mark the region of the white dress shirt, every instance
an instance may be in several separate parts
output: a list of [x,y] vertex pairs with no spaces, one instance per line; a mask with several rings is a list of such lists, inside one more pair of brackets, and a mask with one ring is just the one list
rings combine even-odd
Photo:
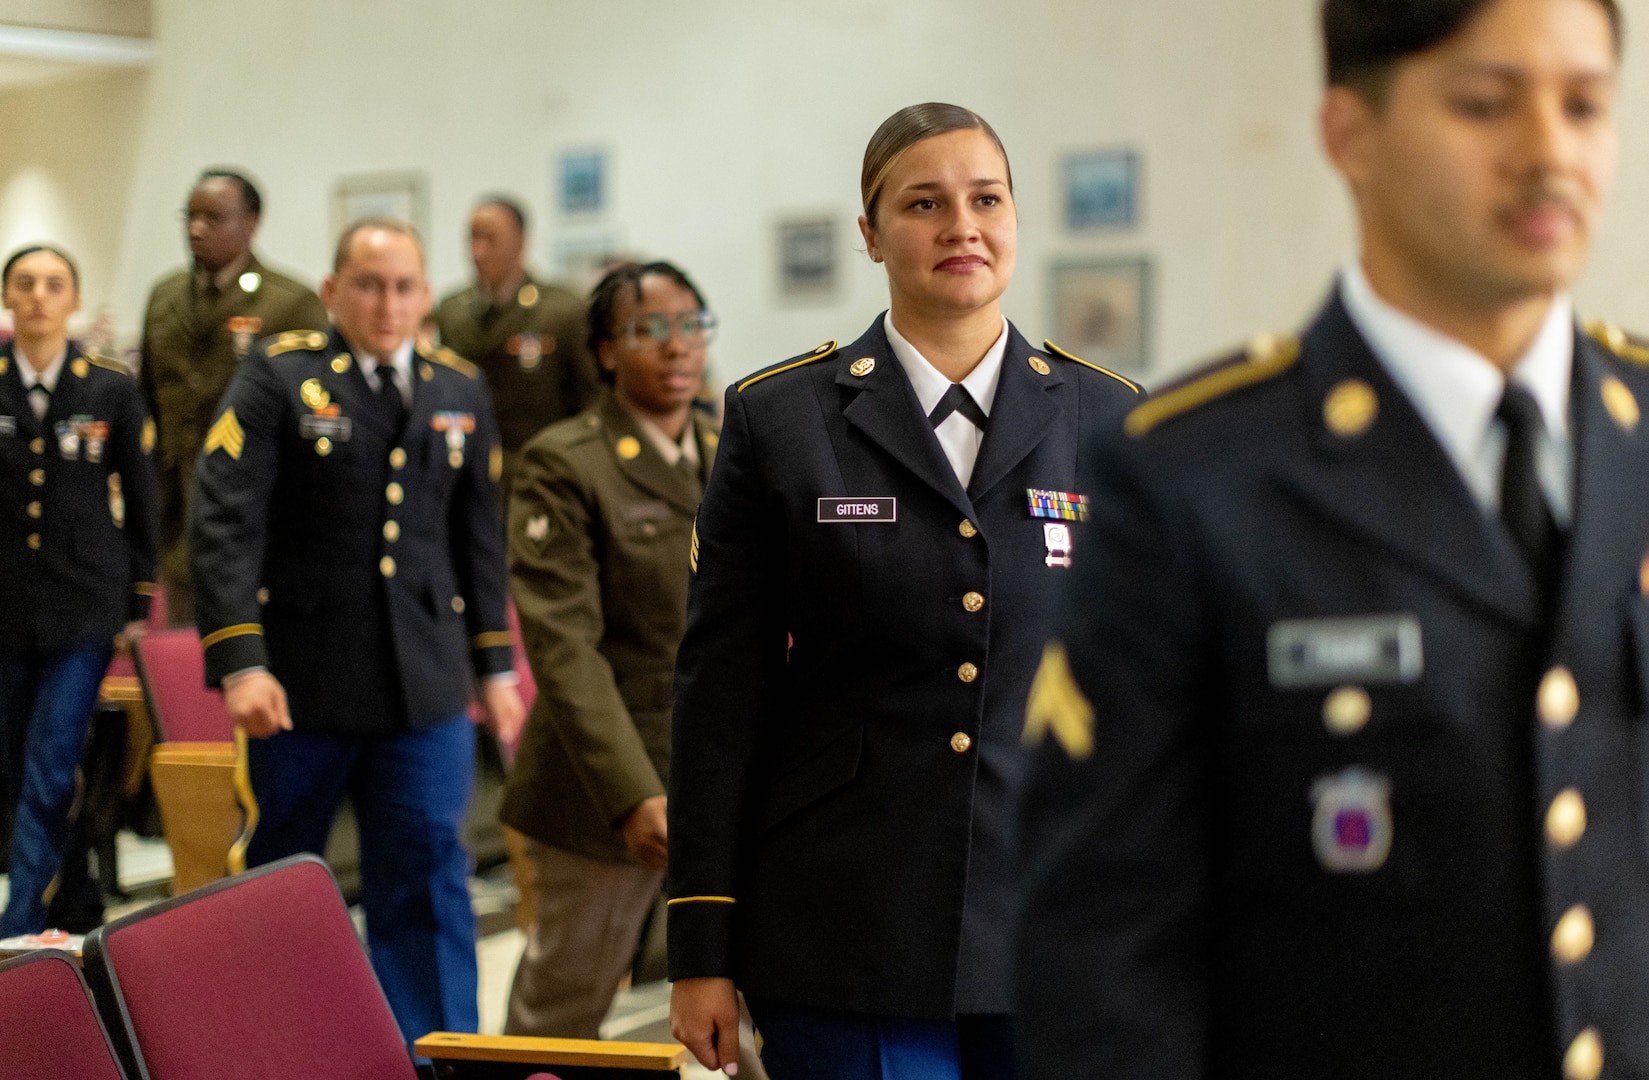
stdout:
[[[414,346],[414,339],[408,339],[399,346],[388,360],[398,376],[398,387],[404,403],[409,409],[412,403],[413,389],[412,353]],[[364,373],[368,378],[369,387],[376,392],[380,389],[376,372],[382,361],[368,353],[356,350],[356,355]]]
[[[1481,354],[1402,312],[1376,295],[1359,264],[1354,261],[1342,271],[1340,294],[1349,316],[1388,374],[1410,400],[1454,464],[1471,493],[1485,512],[1498,517],[1507,438],[1504,423],[1495,417],[1507,382],[1500,369]],[[1513,367],[1509,378],[1529,391],[1539,406],[1545,424],[1537,453],[1537,469],[1542,490],[1558,528],[1567,528],[1573,517],[1573,449],[1568,420],[1574,341],[1573,305],[1568,293],[1556,297],[1534,341]]]
[[648,417],[615,394],[615,398],[623,409],[632,417],[669,466],[675,467],[684,459],[695,469],[701,464],[694,434],[695,428],[690,414],[680,440],[673,440]]
[[[933,366],[895,327],[890,312],[884,318],[884,328],[895,356],[903,368],[921,406],[924,420],[935,408],[953,383]],[[984,433],[974,422],[958,412],[953,412],[933,431],[963,488],[969,484]],[[960,382],[988,418],[991,411],[1000,378],[1008,336],[1008,323],[1004,317],[1002,332],[975,368]]]
[[49,408],[49,398],[30,393],[35,386],[42,386],[49,394],[55,392],[66,357],[66,346],[37,376],[34,368],[20,346],[13,346],[18,360],[18,368],[26,398],[35,414],[37,420],[43,420]]

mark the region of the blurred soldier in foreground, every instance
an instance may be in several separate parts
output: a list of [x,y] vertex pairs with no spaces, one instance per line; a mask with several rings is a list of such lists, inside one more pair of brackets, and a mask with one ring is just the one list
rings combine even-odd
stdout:
[[505,456],[501,490],[510,493],[516,456],[527,441],[546,425],[576,414],[595,400],[600,383],[585,342],[584,303],[569,291],[532,278],[525,267],[526,218],[516,201],[499,196],[483,200],[471,214],[470,245],[476,272],[475,283],[444,298],[435,314],[443,345],[478,365],[487,377],[496,411]]
[[161,280],[151,294],[143,326],[140,380],[158,431],[158,472],[161,503],[161,582],[165,592],[167,620],[175,627],[194,623],[186,538],[189,500],[196,457],[236,366],[259,338],[294,329],[323,330],[327,314],[318,297],[306,286],[261,264],[250,248],[262,209],[261,193],[244,175],[222,169],[204,172],[190,194],[184,216],[192,265]]
[[1021,826],[1026,875],[1018,991],[1031,1077],[1360,1077],[1567,1080],[1649,1076],[1649,859],[1645,860],[1643,700],[1649,678],[1649,444],[1649,352],[1607,325],[1576,322],[1570,299],[1615,169],[1619,14],[1612,0],[1327,0],[1322,9],[1329,72],[1321,136],[1357,207],[1362,249],[1301,339],[1266,338],[1139,407],[1103,445],[1090,537],[1029,704],[1030,735],[1041,735]]

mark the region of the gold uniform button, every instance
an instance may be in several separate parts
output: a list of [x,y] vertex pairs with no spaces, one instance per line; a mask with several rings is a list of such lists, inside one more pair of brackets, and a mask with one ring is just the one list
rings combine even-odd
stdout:
[[30,471],[29,476],[30,483],[34,486],[43,486],[45,482],[45,475],[43,469],[36,468]]
[[381,574],[386,578],[391,578],[395,576],[396,570],[396,563],[393,557],[389,556],[384,556],[380,561],[379,565]]
[[957,753],[964,753],[969,750],[972,744],[972,740],[970,736],[963,732],[957,732],[952,737],[950,741],[951,748]]
[[397,542],[401,534],[401,529],[398,523],[394,520],[387,520],[383,527],[383,535],[386,540],[392,543]]
[[1578,689],[1574,677],[1567,667],[1559,665],[1550,669],[1540,683],[1537,695],[1537,708],[1541,721],[1549,727],[1557,729],[1567,728],[1577,716],[1579,705]]
[[455,595],[451,601],[452,610],[456,613],[462,614],[465,609],[465,601],[461,596]]
[[387,500],[391,505],[400,505],[404,499],[404,491],[401,485],[395,482],[388,483],[385,493]]
[[1325,424],[1332,433],[1343,439],[1356,438],[1366,433],[1374,423],[1379,411],[1379,401],[1376,393],[1369,384],[1359,379],[1347,379],[1335,386],[1324,401],[1323,414]]
[[978,613],[985,605],[985,599],[978,591],[970,591],[964,595],[962,602],[963,606],[968,613]]
[[43,510],[42,504],[38,501],[30,502],[27,508],[28,517],[38,519],[42,516]]
[[327,437],[324,436],[317,439],[314,445],[316,453],[320,456],[328,456],[332,450],[332,441]]
[[407,458],[406,452],[403,448],[397,447],[391,451],[389,458],[389,464],[394,469],[400,469],[405,466]]
[[30,534],[27,538],[27,546],[33,550],[38,550],[41,545],[41,536],[37,534]]
[[979,670],[972,662],[962,663],[958,669],[958,676],[961,681],[965,683],[972,683],[978,678]]
[[1604,1056],[1601,1037],[1596,1028],[1588,1027],[1577,1036],[1563,1056],[1563,1080],[1598,1080],[1602,1072]]
[[1592,915],[1586,905],[1574,905],[1562,916],[1552,934],[1551,949],[1553,955],[1561,964],[1572,965],[1581,962],[1591,953],[1595,940],[1595,928]]
[[39,436],[30,441],[30,449],[33,454],[38,455],[43,455],[45,448],[45,440]]
[[1545,832],[1550,843],[1555,849],[1566,850],[1575,846],[1583,836],[1587,827],[1587,811],[1583,797],[1575,788],[1568,788],[1558,794],[1550,805],[1545,820]]
[[260,588],[257,593],[257,600],[260,605],[267,605],[270,597],[268,588]]
[[1032,355],[1028,361],[1030,368],[1039,375],[1044,376],[1051,374],[1051,368],[1040,356]]
[[1357,686],[1344,686],[1335,690],[1326,698],[1323,708],[1323,720],[1328,730],[1335,735],[1346,736],[1354,735],[1367,726],[1372,714],[1372,702],[1366,690]]
[[958,531],[962,537],[971,539],[978,535],[977,527],[969,520],[964,519],[958,526]]

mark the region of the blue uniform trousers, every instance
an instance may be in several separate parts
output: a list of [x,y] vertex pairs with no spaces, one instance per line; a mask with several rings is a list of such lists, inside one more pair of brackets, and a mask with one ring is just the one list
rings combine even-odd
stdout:
[[371,963],[407,1042],[437,1030],[475,1032],[478,1025],[475,925],[467,887],[469,860],[459,833],[474,779],[475,732],[464,714],[432,727],[390,736],[369,737],[287,732],[249,743],[249,766],[260,817],[248,850],[248,865],[258,865],[301,852],[322,853],[338,806],[347,791],[352,800],[359,826],[363,903]]
[[113,639],[100,638],[46,655],[0,652],[0,771],[10,788],[15,785],[17,803],[10,850],[10,896],[4,912],[0,914],[0,938],[45,930],[49,896],[61,868],[79,767],[101,681],[112,657]]
[[772,1080],[1014,1080],[1016,1073],[1011,1015],[1005,1014],[959,1015],[954,1021],[923,1021],[873,1016],[795,1006],[767,1000],[746,999],[762,1043],[761,1060]]

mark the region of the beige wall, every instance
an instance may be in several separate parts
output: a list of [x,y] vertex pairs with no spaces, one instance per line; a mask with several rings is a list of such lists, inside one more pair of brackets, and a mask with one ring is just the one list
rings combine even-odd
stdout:
[[83,32],[142,37],[150,32],[150,5],[148,0],[0,0],[0,24],[12,24]]
[[[536,215],[535,261],[545,265],[556,238],[610,230],[632,251],[675,258],[695,275],[724,318],[715,361],[726,378],[809,348],[824,338],[854,338],[886,300],[880,272],[855,252],[858,161],[871,130],[897,106],[924,99],[957,100],[992,119],[1012,153],[1022,218],[1019,270],[1006,302],[1010,316],[1034,337],[1048,332],[1047,264],[1087,254],[1149,254],[1156,263],[1153,370],[1158,377],[1260,330],[1295,327],[1314,308],[1353,241],[1344,196],[1316,149],[1313,120],[1319,74],[1311,5],[1297,0],[1030,0],[1011,9],[978,0],[694,0],[442,0],[282,0],[155,0],[152,21],[158,56],[148,74],[98,77],[40,91],[0,93],[0,239],[56,230],[87,262],[88,307],[109,303],[123,329],[135,328],[149,283],[183,254],[175,212],[195,172],[206,163],[241,162],[264,180],[268,204],[260,248],[311,279],[324,272],[332,240],[328,196],[338,175],[382,169],[421,169],[431,182],[431,274],[444,290],[467,273],[462,224],[472,197],[493,188],[520,192]],[[1620,195],[1580,295],[1584,308],[1649,329],[1649,0],[1627,0],[1632,43],[1623,120],[1628,136]],[[1069,149],[1130,145],[1144,154],[1144,220],[1136,234],[1073,239],[1060,226],[1058,158]],[[774,295],[772,224],[783,214],[824,210],[839,216],[848,275],[840,296],[825,306],[783,306]],[[595,225],[562,221],[550,203],[551,159],[564,148],[603,146],[613,174],[609,210]]]

